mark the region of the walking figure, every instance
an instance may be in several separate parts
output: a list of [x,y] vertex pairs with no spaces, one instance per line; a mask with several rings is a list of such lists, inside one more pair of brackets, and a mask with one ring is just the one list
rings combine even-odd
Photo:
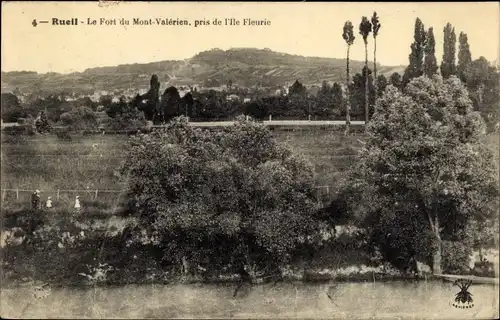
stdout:
[[40,208],[40,192],[39,190],[35,190],[32,195],[31,198],[31,207],[36,210]]
[[52,207],[52,201],[50,195],[47,199],[46,203],[46,207],[47,209],[51,209]]
[[74,208],[77,210],[75,211],[80,211],[81,206],[80,203],[79,196],[76,196],[75,201],[75,203]]

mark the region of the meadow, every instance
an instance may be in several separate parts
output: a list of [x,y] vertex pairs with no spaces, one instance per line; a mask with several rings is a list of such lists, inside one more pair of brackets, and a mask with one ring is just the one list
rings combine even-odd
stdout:
[[[70,205],[77,194],[85,201],[95,201],[115,205],[120,195],[119,191],[124,189],[124,183],[120,178],[118,170],[126,151],[127,135],[104,135],[100,134],[88,135],[74,134],[69,141],[62,140],[54,135],[13,136],[2,135],[2,196],[5,203],[29,203],[30,193],[37,189],[41,191],[42,201],[49,196],[61,205]],[[344,136],[342,126],[333,126],[329,128],[321,127],[316,128],[302,127],[273,128],[273,134],[277,140],[288,144],[294,152],[305,155],[315,167],[318,198],[327,202],[334,193],[337,182],[348,167],[353,162],[363,139],[363,133],[355,130],[348,136]]]

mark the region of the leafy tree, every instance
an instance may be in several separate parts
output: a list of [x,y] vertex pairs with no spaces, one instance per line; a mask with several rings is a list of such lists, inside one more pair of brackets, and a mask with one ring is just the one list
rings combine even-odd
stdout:
[[166,89],[161,97],[160,103],[160,107],[162,118],[161,116],[161,121],[168,121],[175,117],[180,115],[184,113],[181,109],[182,103],[181,105],[181,100],[180,95],[176,87],[172,86]]
[[159,95],[160,83],[156,74],[153,74],[150,80],[150,89],[143,95],[137,94],[132,102],[135,108],[143,112],[146,120],[153,121],[160,119],[162,119],[163,115],[162,111],[164,111],[160,109],[160,100]]
[[472,61],[472,59],[467,36],[465,33],[461,32],[459,36],[459,42],[458,63],[457,70],[459,78],[463,81],[466,81],[465,76],[465,71],[467,67]]
[[414,78],[419,77],[424,74],[424,52],[426,45],[426,33],[422,22],[418,17],[415,22],[414,33],[414,41],[411,45],[411,52],[409,56],[409,64],[404,73],[403,78],[403,86],[410,82],[410,80]]
[[44,98],[37,98],[34,100],[30,101],[25,109],[26,109],[26,112],[32,115],[37,115],[40,110],[45,110],[49,120],[53,122],[57,122],[60,120],[60,116],[65,112],[67,112],[78,106],[82,106],[78,102],[74,103],[61,99],[56,95],[49,95]]
[[290,113],[290,109],[291,107],[289,103],[289,99],[290,100],[288,96],[281,96],[277,97],[275,96],[273,97],[268,97],[263,99],[264,102],[268,104],[267,108],[269,112],[275,119],[281,117],[286,116]]
[[[352,102],[353,107],[352,114],[357,119],[363,119],[364,114],[366,119],[366,108],[363,112],[363,106],[366,101],[366,92],[368,92],[368,114],[370,117],[373,113],[375,101],[375,88],[373,82],[372,71],[368,68],[363,68],[362,74],[358,73],[353,77],[353,81],[349,90],[351,95],[350,99],[353,103]],[[365,85],[368,84],[368,87]]]
[[349,185],[359,189],[362,197],[349,209],[357,221],[368,229],[369,237],[392,263],[401,267],[413,260],[420,259],[431,262],[435,274],[441,273],[442,241],[459,241],[465,239],[467,226],[473,218],[479,215],[492,218],[498,205],[498,189],[495,179],[495,171],[492,154],[482,142],[484,131],[484,122],[478,113],[473,111],[471,102],[465,88],[458,78],[452,77],[446,80],[437,75],[432,79],[421,77],[412,80],[406,88],[405,95],[390,85],[383,97],[377,101],[376,111],[368,127],[368,138],[359,156],[359,161],[352,172]]
[[444,34],[443,57],[441,65],[441,74],[445,79],[451,76],[456,74],[455,53],[456,55],[456,39],[455,30],[449,22],[443,30]]
[[276,142],[269,130],[262,125],[240,120],[232,127],[219,130],[211,130],[191,128],[182,117],[169,122],[167,130],[132,137],[129,146],[129,151],[122,170],[128,186],[140,227],[149,237],[153,237],[156,245],[162,252],[166,263],[177,264],[184,259],[220,273],[228,264],[232,270],[243,268],[254,271],[273,270],[289,261],[290,253],[315,230],[314,212],[318,209],[313,194],[313,168],[308,162]]
[[436,74],[438,70],[437,61],[435,54],[435,44],[436,44],[432,26],[427,32],[427,39],[425,48],[424,69],[424,73],[427,77],[432,78]]
[[346,96],[346,128],[345,132],[346,136],[349,132],[350,122],[350,111],[351,109],[349,87],[350,85],[350,77],[349,60],[350,46],[354,44],[355,37],[352,24],[350,21],[346,21],[343,28],[343,32],[342,37],[347,44],[346,65],[346,91],[347,89]]
[[128,102],[126,97],[125,96],[121,96],[118,102],[112,102],[106,106],[105,111],[108,116],[108,117],[112,118],[116,117],[116,115],[121,113],[128,109],[129,107],[129,102]]
[[67,126],[72,130],[92,130],[96,129],[98,125],[97,118],[95,113],[92,109],[85,107],[77,107],[68,112],[61,114],[60,119],[61,124]]
[[379,90],[377,92],[377,97],[381,97],[386,88],[388,84],[387,78],[382,74],[378,76],[377,79],[376,83],[378,84],[375,89],[375,90]]
[[373,66],[374,79],[376,79],[375,84],[374,82],[375,87],[375,91],[378,92],[378,87],[377,89],[378,83],[377,71],[376,66],[376,51],[377,47],[376,45],[376,41],[381,25],[379,21],[379,17],[378,17],[376,12],[374,12],[372,17],[371,19],[371,23],[373,27],[374,48],[374,68]]
[[191,117],[193,114],[193,110],[194,100],[193,96],[191,92],[187,92],[181,99],[181,104],[183,107],[185,111],[185,115],[189,117]]
[[329,97],[332,93],[332,89],[331,87],[325,79],[322,83],[321,89],[318,92],[318,97]]
[[98,104],[97,102],[92,101],[90,97],[82,97],[84,98],[80,98],[74,101],[74,106],[78,107],[82,107],[81,106],[89,108],[96,112]]
[[111,119],[107,122],[106,126],[108,130],[114,130],[118,131],[123,130],[137,130],[142,128],[146,126],[146,119],[143,112],[138,109],[136,105],[137,103],[136,99],[132,99],[132,101],[127,101],[123,95],[117,103],[112,103],[111,107],[106,111]]
[[395,72],[390,76],[389,83],[390,84],[396,88],[400,89],[401,91],[402,87],[402,79],[401,75],[397,72]]
[[226,118],[228,115],[228,111],[227,104],[225,100],[224,94],[218,92],[214,90],[209,90],[206,94],[202,95],[202,99],[201,101],[202,105],[202,109],[200,111],[200,115],[203,119],[212,120],[220,120]]
[[[368,17],[363,16],[359,28],[359,33],[362,35],[365,47],[365,69],[368,70],[368,51],[367,47],[368,43],[368,37],[370,33],[372,30],[372,26],[371,22],[366,18]],[[368,77],[365,77],[365,122],[368,123],[369,119],[369,90]]]
[[289,95],[291,96],[296,95],[303,96],[307,94],[307,90],[305,86],[297,80],[293,83],[293,84],[289,89]]
[[245,109],[245,114],[249,115],[253,118],[260,120],[265,120],[267,116],[268,116],[270,112],[269,107],[262,99],[257,99],[259,100],[254,100],[246,104]]
[[467,87],[475,109],[480,112],[487,124],[490,132],[494,130],[495,126],[500,121],[500,111],[498,107],[500,103],[500,74],[497,68],[489,63],[484,57],[481,57],[468,64],[464,72],[464,79],[465,77]]
[[333,115],[334,111],[334,105],[333,88],[325,81],[323,81],[322,86],[317,95],[317,103],[315,103],[315,107],[313,113],[315,116],[319,116],[323,119],[328,119]]
[[21,106],[20,102],[17,96],[11,93],[1,93],[1,104],[2,120],[5,122],[17,122],[17,118],[25,118],[27,115]]
[[332,87],[332,102],[337,114],[340,114],[342,109],[344,109],[344,103],[342,86],[339,83],[335,82]]
[[111,107],[111,105],[113,102],[113,98],[109,95],[104,95],[99,98],[99,103],[105,110]]

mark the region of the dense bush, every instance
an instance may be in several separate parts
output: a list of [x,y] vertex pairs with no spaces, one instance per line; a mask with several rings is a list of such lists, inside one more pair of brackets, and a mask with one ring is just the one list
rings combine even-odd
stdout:
[[97,119],[94,111],[87,107],[81,107],[75,108],[67,112],[61,114],[60,120],[63,125],[68,126],[70,130],[92,130],[97,128]]
[[289,260],[290,254],[297,245],[315,231],[316,225],[314,215],[318,208],[313,196],[313,169],[307,162],[276,142],[269,131],[264,126],[242,120],[234,126],[223,131],[210,131],[188,127],[184,119],[180,118],[171,122],[165,131],[134,137],[131,141],[129,152],[122,171],[135,202],[137,215],[143,228],[164,251],[167,262],[175,264],[186,258],[194,264],[218,266],[222,263],[236,267],[244,265],[251,270],[273,269]]
[[443,272],[447,274],[467,274],[470,270],[469,265],[470,261],[470,257],[472,253],[472,248],[471,244],[466,242],[460,241],[443,241],[442,246],[443,258],[442,262]]

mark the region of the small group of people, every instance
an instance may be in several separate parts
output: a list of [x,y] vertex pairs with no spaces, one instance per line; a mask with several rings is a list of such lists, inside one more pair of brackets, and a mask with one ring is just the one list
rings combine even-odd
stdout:
[[[31,208],[34,209],[41,209],[41,203],[40,190],[35,190],[32,195],[31,198]],[[49,209],[53,208],[53,205],[52,198],[49,196],[45,202],[45,209]],[[77,211],[80,210],[81,206],[79,197],[78,194],[75,198],[75,202],[74,207]]]

